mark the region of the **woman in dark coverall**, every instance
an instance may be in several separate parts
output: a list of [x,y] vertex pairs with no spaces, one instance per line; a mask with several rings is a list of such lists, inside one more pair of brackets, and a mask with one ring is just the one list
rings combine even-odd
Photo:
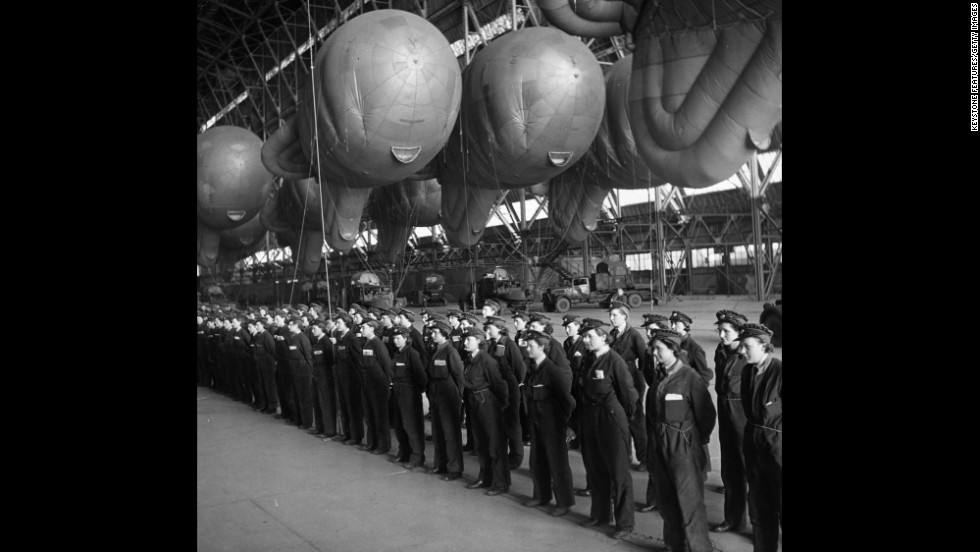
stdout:
[[649,463],[650,474],[654,477],[657,505],[664,521],[663,535],[666,545],[674,550],[688,550],[692,552],[711,552],[712,548],[708,535],[707,517],[703,494],[704,488],[702,475],[705,462],[705,449],[715,424],[716,413],[708,389],[700,375],[692,368],[683,364],[676,355],[683,337],[673,330],[659,330],[654,334],[653,355],[660,371],[655,389],[651,388],[646,401],[647,423],[653,426]]
[[772,331],[760,324],[749,323],[742,326],[739,335],[739,354],[745,358],[746,365],[742,373],[741,396],[746,419],[745,436],[743,445],[748,488],[749,516],[753,526],[754,552],[776,552],[781,528],[782,470],[781,439],[781,389],[782,383],[781,360],[772,357]]
[[355,354],[354,358],[359,365],[362,377],[362,399],[364,410],[366,429],[365,433],[366,444],[357,446],[359,450],[370,452],[377,455],[386,454],[391,448],[388,402],[392,379],[391,359],[388,355],[387,348],[375,334],[381,327],[380,321],[366,319],[361,326],[362,340],[360,355]]
[[452,481],[461,477],[463,468],[461,429],[461,408],[463,397],[463,386],[462,363],[456,348],[449,340],[453,330],[448,324],[436,322],[433,328],[433,341],[437,345],[427,367],[427,394],[432,414],[432,428],[434,447],[434,473],[443,474],[442,481]]
[[718,332],[720,341],[714,353],[715,387],[718,404],[718,425],[721,450],[721,475],[725,497],[723,522],[711,530],[721,533],[739,529],[744,525],[747,500],[747,484],[745,472],[743,450],[745,416],[740,396],[741,390],[741,374],[746,363],[738,353],[739,344],[738,339],[739,328],[747,322],[746,317],[734,311],[723,310],[716,312]]
[[572,374],[570,367],[556,364],[547,358],[547,349],[552,346],[550,336],[539,332],[528,332],[525,336],[531,361],[527,385],[526,398],[531,437],[530,460],[530,470],[534,485],[532,499],[524,504],[530,507],[549,504],[553,494],[557,506],[549,512],[555,516],[564,516],[575,502],[572,476],[568,460],[568,451],[566,443],[567,422],[576,404],[571,395]]
[[475,445],[480,466],[478,480],[469,485],[468,488],[491,487],[485,494],[492,496],[507,492],[511,483],[511,479],[507,456],[507,448],[506,437],[503,431],[503,412],[509,404],[509,398],[507,384],[500,372],[495,360],[480,348],[486,334],[474,327],[469,327],[464,334],[464,345],[466,349],[466,358],[464,362],[464,395],[474,430]]
[[361,377],[354,359],[354,351],[357,346],[353,332],[349,327],[352,322],[352,318],[348,313],[339,312],[334,319],[337,325],[334,336],[330,338],[334,345],[334,379],[339,389],[338,398],[342,431],[334,440],[349,446],[360,445],[364,435],[363,412],[361,398]]
[[[610,500],[614,501],[616,530],[611,537],[621,539],[629,535],[634,526],[634,510],[632,480],[629,468],[630,457],[628,420],[633,413],[638,396],[625,362],[606,342],[606,331],[596,325],[588,325],[584,337],[591,352],[583,368],[582,389],[582,402],[580,406],[581,449],[586,470],[592,486],[592,501],[589,519],[582,526],[593,526],[604,524],[609,520]],[[596,323],[589,318],[585,322]]]
[[428,471],[424,466],[425,456],[424,423],[422,409],[422,395],[427,385],[427,378],[424,365],[417,351],[407,343],[411,335],[409,328],[400,327],[394,329],[393,341],[396,349],[392,362],[392,393],[395,397],[396,406],[395,419],[395,431],[400,450],[407,459],[403,466],[410,471],[424,473]]

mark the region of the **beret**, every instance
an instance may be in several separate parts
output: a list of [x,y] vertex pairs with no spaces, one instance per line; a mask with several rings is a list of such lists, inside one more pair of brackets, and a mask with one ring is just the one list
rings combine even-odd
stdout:
[[667,341],[672,341],[675,345],[679,345],[684,338],[677,332],[673,330],[667,329],[657,329],[652,338],[656,340]]
[[305,313],[309,310],[308,306],[304,304],[296,304],[296,309],[300,311]]
[[673,311],[669,319],[671,321],[680,321],[685,323],[689,325],[693,323],[693,319],[685,314],[678,311]]
[[470,327],[463,331],[462,336],[464,339],[471,336],[479,338],[481,341],[485,340],[486,336],[484,332],[475,327]]
[[488,299],[484,301],[483,306],[486,307],[488,306],[493,308],[497,310],[498,313],[501,309],[501,304],[496,301],[492,299]]
[[369,320],[366,320],[361,324],[362,328],[366,326],[369,326],[376,331],[381,327],[381,323],[379,321],[371,319],[367,319]]
[[396,327],[391,330],[394,335],[399,335],[407,337],[411,334],[411,330],[406,327]]
[[452,328],[446,323],[441,321],[437,321],[432,324],[432,328],[438,329],[442,332],[444,336],[449,337],[450,333],[452,332]]
[[448,309],[447,312],[447,317],[450,316],[457,317],[455,318],[461,319],[463,316],[463,312],[458,309]]
[[415,313],[407,309],[398,309],[398,314],[399,314],[410,322],[415,322]]
[[542,313],[538,312],[529,312],[530,321],[534,322],[534,321],[550,323],[551,321],[549,317]]
[[566,326],[571,323],[580,323],[578,315],[571,314],[567,314],[562,317],[562,326]]
[[344,320],[348,327],[353,321],[352,317],[346,312],[339,311],[338,313],[334,315],[334,320]]
[[587,331],[591,329],[596,329],[602,326],[608,325],[607,323],[597,319],[591,318],[584,318],[581,322],[583,332]]
[[751,336],[757,338],[761,341],[766,343],[770,343],[774,332],[764,325],[753,323],[745,323],[740,329],[738,338],[740,341]]
[[484,323],[484,326],[492,325],[504,330],[508,329],[507,328],[506,321],[498,317],[490,316],[492,317],[487,317]]
[[513,316],[511,317],[515,319],[519,318],[527,321],[531,320],[529,315],[527,311],[522,310],[515,310]]
[[743,315],[731,310],[721,310],[716,313],[717,321],[713,324],[718,325],[725,323],[729,323],[737,329],[748,321],[746,317]]
[[522,338],[526,340],[533,339],[537,339],[542,337],[546,338],[550,340],[551,339],[549,335],[545,333],[533,330],[529,330],[522,334]]
[[474,325],[478,325],[480,323],[479,322],[478,318],[473,314],[468,312],[463,314],[463,319],[468,321],[469,322]]
[[617,297],[613,298],[610,302],[609,310],[620,308],[625,310],[629,314],[630,308],[627,302],[626,304],[625,298],[621,299],[618,295]]

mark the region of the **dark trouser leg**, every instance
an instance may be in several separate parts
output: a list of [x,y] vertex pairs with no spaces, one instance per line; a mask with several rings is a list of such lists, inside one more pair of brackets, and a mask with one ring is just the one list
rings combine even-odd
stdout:
[[436,468],[444,466],[449,473],[463,473],[463,461],[461,437],[461,420],[458,396],[444,391],[439,391],[435,398],[434,407],[430,405],[433,415],[432,421],[434,442],[438,443],[438,439],[442,439],[443,445],[436,445],[444,447],[443,464],[437,464]]
[[358,369],[351,366],[340,368],[345,372],[341,377],[341,392],[346,406],[347,420],[345,426],[345,430],[349,435],[349,439],[359,443],[364,439],[364,430],[363,407],[361,395],[361,383],[360,376],[357,372]]
[[476,452],[480,468],[478,478],[488,486],[492,484],[493,472],[491,468],[491,461],[489,451],[489,436],[477,416],[477,411],[480,407],[486,401],[485,394],[480,395],[473,393],[468,393],[467,399],[466,403],[468,407],[468,428],[473,430],[472,440],[467,442],[473,445]]
[[600,442],[599,433],[603,428],[598,427],[595,423],[597,407],[585,407],[588,409],[582,413],[582,431],[580,435],[580,445],[584,463],[592,492],[590,512],[590,517],[598,520],[603,524],[609,520],[610,512],[611,480],[599,451],[605,444]]
[[656,488],[656,479],[654,476],[656,448],[653,432],[653,428],[648,424],[646,428],[647,440],[646,464],[648,472],[648,482],[645,495],[646,501],[646,506],[657,505]]
[[486,393],[486,402],[482,403],[479,410],[475,412],[477,425],[483,429],[487,436],[487,451],[493,475],[492,489],[508,489],[511,483],[509,464],[507,456],[507,443],[506,438],[502,430],[503,426],[503,413],[495,396],[491,393]]
[[276,381],[276,368],[273,360],[265,363],[259,367],[259,371],[262,381],[263,393],[266,398],[266,409],[274,413],[279,405]]
[[[598,486],[611,487],[615,494],[613,498],[615,506],[615,521],[617,530],[632,530],[634,526],[634,507],[632,479],[630,472],[629,432],[627,427],[610,426],[600,439],[600,455],[606,467],[609,479],[605,485],[594,481],[593,494],[597,491]],[[593,501],[597,500],[594,495]]]
[[324,433],[322,397],[322,389],[324,386],[322,372],[313,376],[312,387],[312,396],[313,418],[314,428],[317,433]]
[[332,373],[328,370],[322,379],[321,385],[318,391],[319,400],[321,407],[321,418],[322,430],[327,437],[335,436],[337,429],[337,414],[336,393]]
[[704,458],[702,444],[688,441],[689,435],[662,426],[657,429],[655,471],[658,507],[664,520],[664,538],[667,545],[680,549],[686,544],[691,552],[711,552],[712,548],[708,535],[707,515],[703,497],[704,488],[703,477]]
[[296,423],[302,427],[309,427],[313,425],[312,386],[312,376],[307,373],[296,372],[293,377],[294,401],[296,408]]
[[367,448],[387,452],[391,449],[388,406],[389,392],[383,373],[369,373],[364,374],[364,384],[362,396],[364,397],[364,412],[367,425],[366,444]]
[[736,527],[742,527],[745,521],[747,498],[747,484],[742,447],[745,421],[741,401],[735,400],[719,400],[718,416],[719,438],[721,450],[721,477],[725,489],[724,512],[724,520]]
[[551,482],[551,476],[540,427],[535,422],[534,417],[529,417],[528,422],[530,434],[529,469],[533,484],[532,498],[539,499],[544,503],[550,502],[553,497],[553,492]]
[[765,433],[770,430],[759,428],[748,429],[744,449],[748,479],[749,514],[753,527],[754,552],[777,552],[781,523],[781,451],[773,451]]
[[407,440],[411,451],[410,454],[409,463],[414,466],[422,466],[425,460],[424,449],[424,431],[421,394],[412,387],[395,383],[394,388],[397,399],[401,429]]
[[351,433],[350,406],[347,400],[346,390],[351,386],[346,376],[335,374],[335,381],[337,382],[338,394],[337,400],[340,413],[341,429],[341,433],[347,441],[352,438]]
[[[646,417],[644,413],[642,396],[637,402],[634,408],[634,414],[629,421],[629,429],[636,451],[636,455],[637,461],[641,464],[645,464],[647,445]],[[627,447],[627,451],[631,450]]]
[[[503,412],[503,426],[509,451],[508,457],[509,469],[515,469],[521,465],[523,461],[524,451],[522,429],[522,422],[520,418],[520,408],[524,401],[520,400],[511,400],[508,406]],[[509,384],[509,396],[517,398],[521,397],[521,392],[516,382],[511,382],[514,384]]]
[[396,458],[402,462],[408,462],[412,454],[413,449],[403,425],[402,411],[398,402],[399,398],[396,387],[395,392],[391,394],[389,411],[392,412],[393,424],[397,445],[397,453]]
[[565,439],[567,427],[559,412],[555,412],[555,416],[539,425],[549,468],[555,500],[558,507],[570,507],[575,504],[573,480],[568,458],[568,451]]

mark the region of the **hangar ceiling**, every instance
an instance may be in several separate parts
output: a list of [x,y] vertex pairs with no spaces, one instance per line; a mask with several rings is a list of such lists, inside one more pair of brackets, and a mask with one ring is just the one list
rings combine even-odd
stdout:
[[[324,40],[337,26],[363,12],[381,9],[398,9],[415,13],[425,18],[443,32],[450,44],[457,43],[461,66],[485,42],[517,23],[517,29],[529,25],[542,26],[547,24],[533,0],[204,0],[198,0],[197,33],[197,87],[198,91],[197,132],[201,133],[216,122],[247,128],[264,140],[279,127],[280,121],[293,112],[300,83],[310,70],[311,60]],[[612,62],[628,54],[625,35],[608,39],[583,39],[600,61]],[[461,39],[470,32],[470,51],[462,50]]]

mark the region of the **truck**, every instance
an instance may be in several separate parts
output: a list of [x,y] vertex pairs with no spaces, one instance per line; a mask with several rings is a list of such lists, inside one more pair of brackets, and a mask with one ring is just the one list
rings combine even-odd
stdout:
[[608,308],[612,300],[621,294],[624,302],[631,308],[637,308],[647,301],[654,300],[655,304],[660,302],[652,294],[650,289],[636,288],[631,271],[623,261],[609,260],[597,264],[595,273],[587,277],[579,275],[565,281],[566,286],[547,289],[541,298],[545,311],[563,313],[569,310],[574,302],[597,303],[600,308]]
[[369,271],[362,271],[353,275],[350,282],[349,303],[357,303],[365,307],[391,308],[395,307],[394,295],[391,289],[376,273]]
[[427,306],[435,302],[438,302],[444,305],[448,304],[445,293],[445,285],[446,281],[444,275],[433,273],[425,276],[423,285],[422,298],[422,305]]
[[465,310],[475,308],[480,309],[486,299],[493,299],[500,303],[503,310],[509,306],[513,309],[526,309],[531,301],[531,292],[523,288],[520,281],[513,272],[502,266],[496,266],[492,271],[484,274],[476,283],[476,297],[471,290],[460,299],[460,309]]

